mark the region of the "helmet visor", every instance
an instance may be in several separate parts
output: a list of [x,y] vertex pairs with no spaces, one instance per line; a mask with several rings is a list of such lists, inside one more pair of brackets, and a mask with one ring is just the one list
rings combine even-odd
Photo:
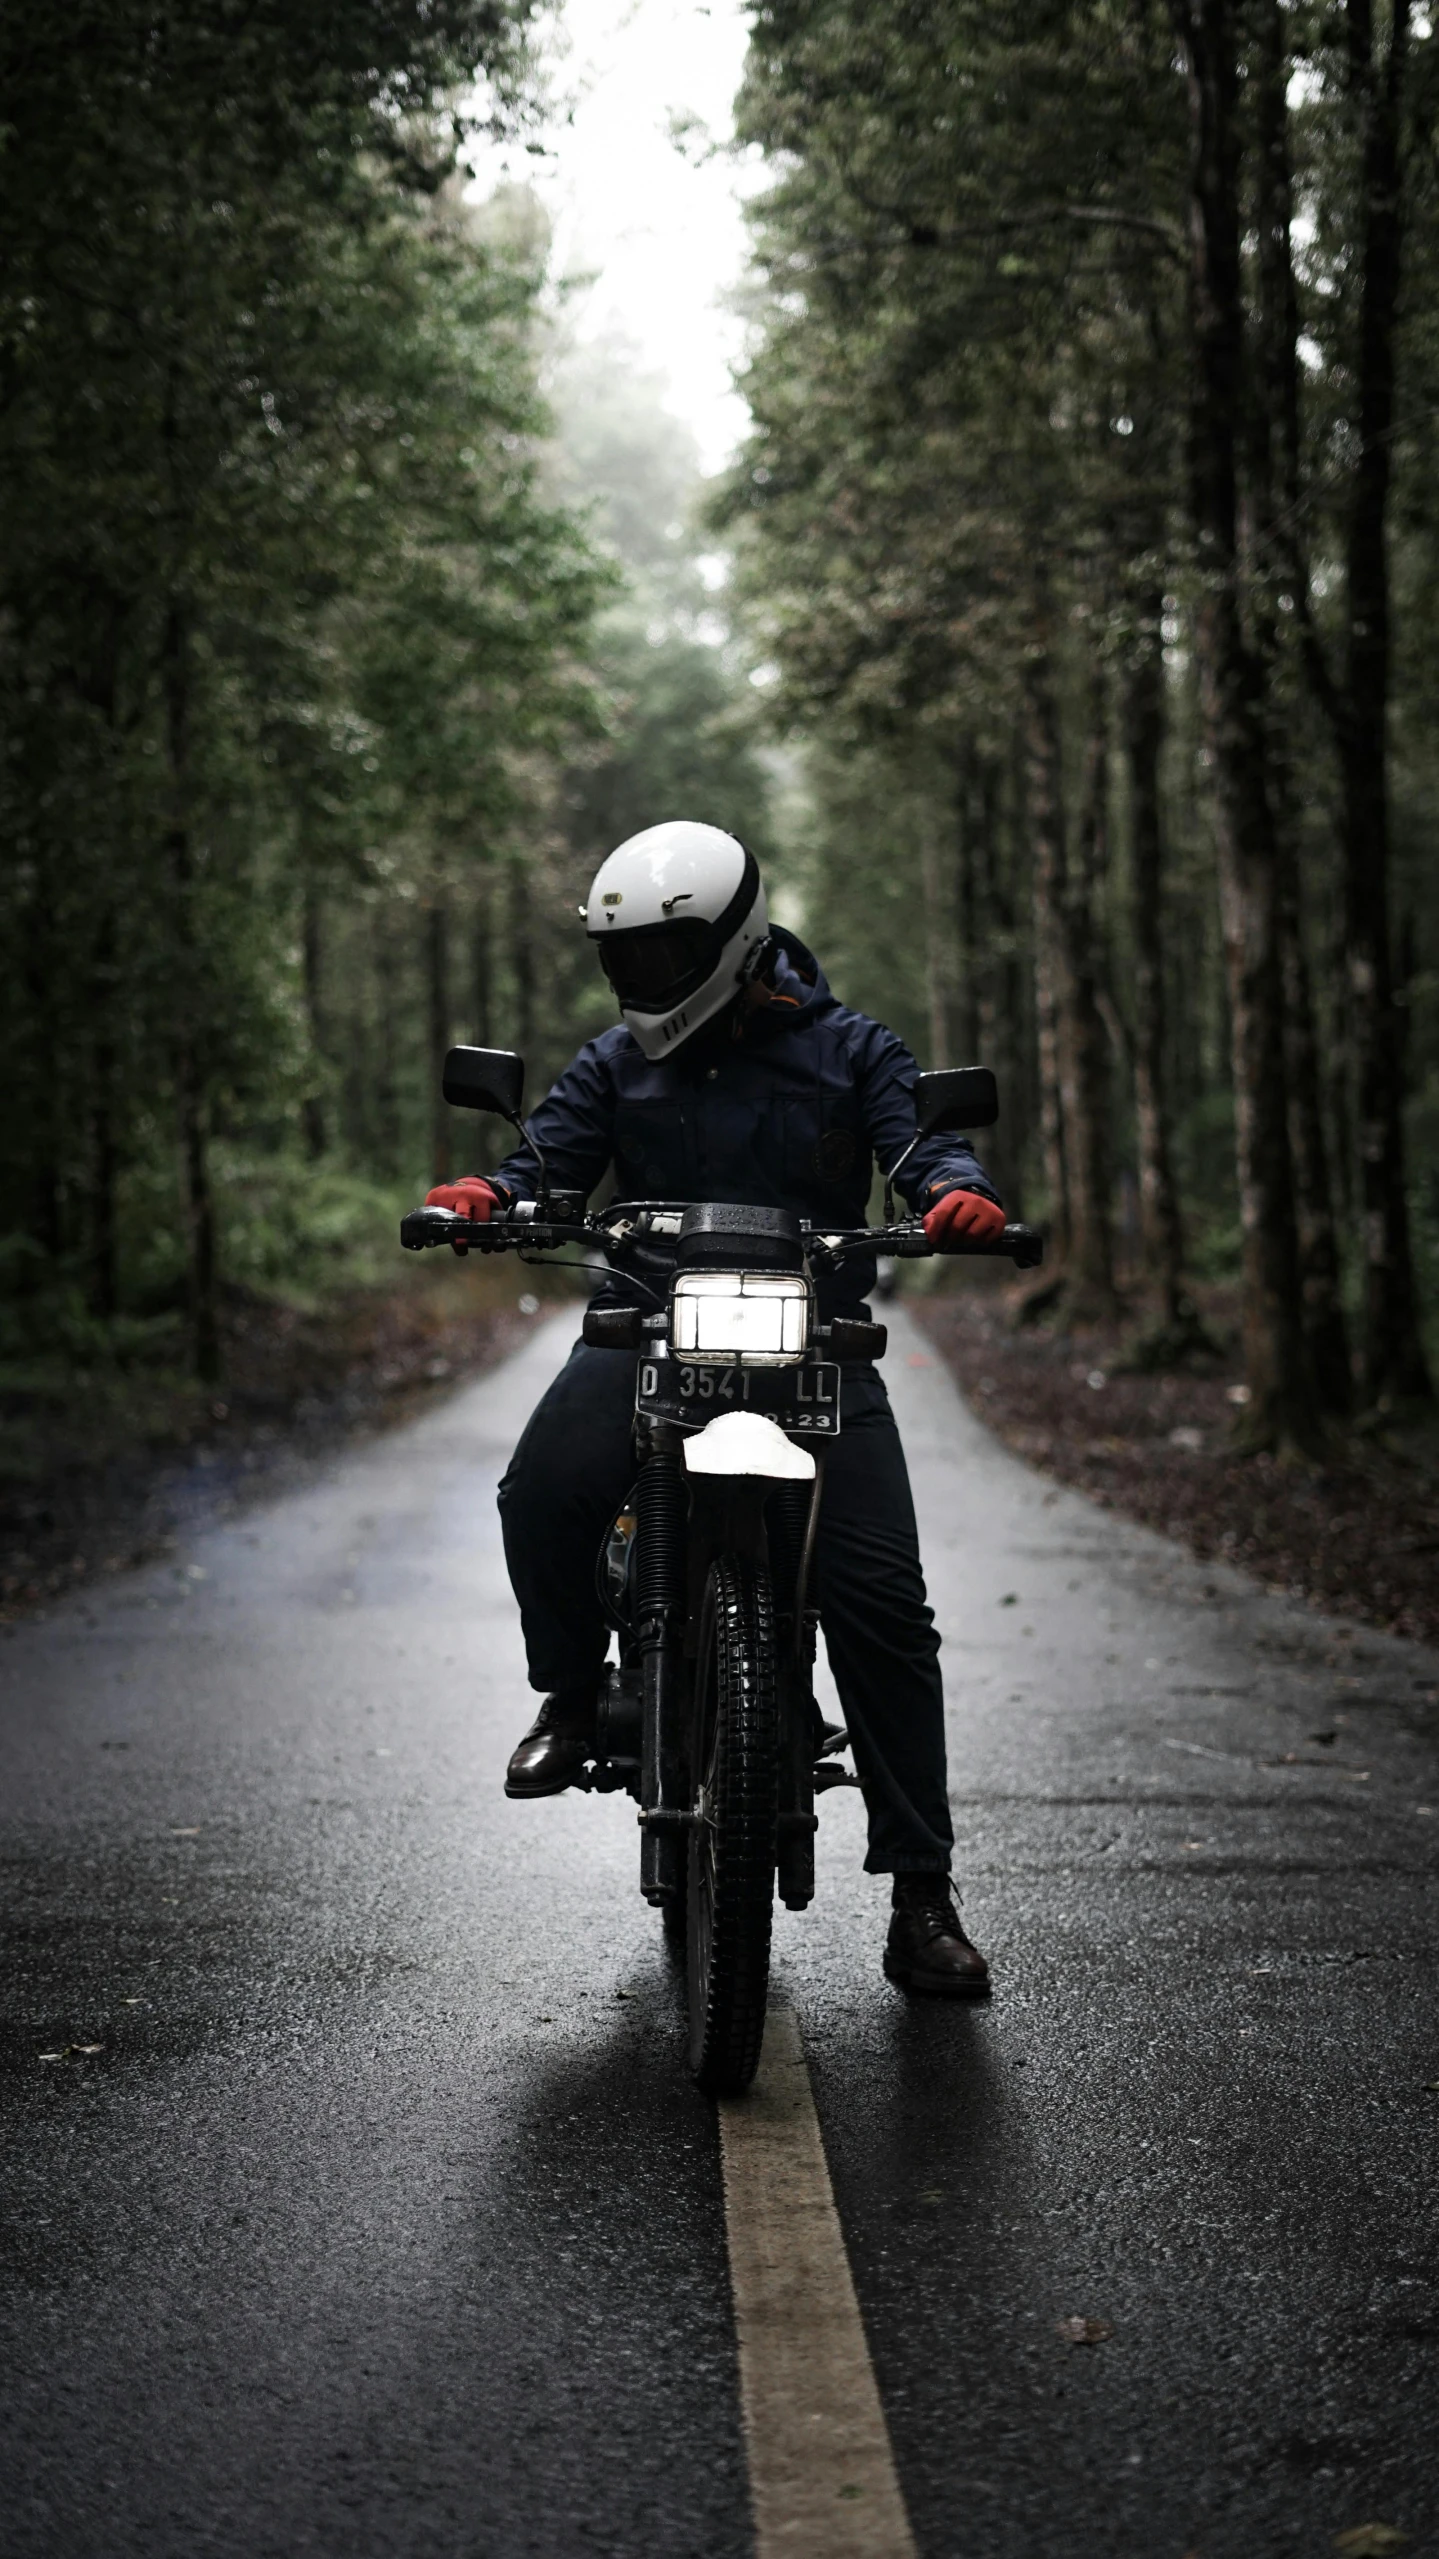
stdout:
[[645,1013],[661,1014],[683,1002],[703,981],[714,962],[715,926],[699,919],[639,927],[630,931],[608,932],[598,940],[599,957],[620,1004]]

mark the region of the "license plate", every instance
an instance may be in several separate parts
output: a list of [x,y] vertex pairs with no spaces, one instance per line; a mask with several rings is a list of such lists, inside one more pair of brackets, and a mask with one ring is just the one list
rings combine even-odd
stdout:
[[639,1413],[697,1428],[726,1410],[749,1410],[767,1414],[789,1433],[832,1436],[840,1430],[839,1365],[831,1362],[789,1368],[729,1367],[671,1359],[642,1359],[638,1369],[637,1408]]

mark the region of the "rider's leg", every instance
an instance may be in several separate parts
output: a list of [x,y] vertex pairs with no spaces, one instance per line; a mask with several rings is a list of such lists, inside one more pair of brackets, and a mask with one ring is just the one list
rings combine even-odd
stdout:
[[926,1598],[914,1511],[903,1450],[882,1381],[871,1369],[854,1367],[843,1372],[843,1430],[824,1455],[825,1475],[817,1553],[817,1595],[826,1645],[870,1814],[867,1871],[881,1873],[947,1871],[953,1838],[948,1805],[943,1695],[937,1634]]
[[888,1976],[912,1992],[971,1999],[988,1994],[988,1966],[962,1930],[949,1879],[952,1830],[949,1813],[939,1644],[926,1598],[905,1458],[882,1382],[871,1369],[844,1373],[842,1433],[827,1453],[817,1557],[818,1599],[826,1645],[865,1793],[869,1822],[868,1871],[894,1875],[894,1907],[884,1959]]
[[634,1364],[620,1353],[577,1346],[529,1420],[499,1489],[499,1504],[507,1566],[520,1608],[531,1686],[546,1693],[546,1705],[510,1760],[509,1787],[515,1793],[551,1793],[572,1782],[593,1746],[593,1713],[609,1633],[594,1590],[599,1544],[633,1477]]

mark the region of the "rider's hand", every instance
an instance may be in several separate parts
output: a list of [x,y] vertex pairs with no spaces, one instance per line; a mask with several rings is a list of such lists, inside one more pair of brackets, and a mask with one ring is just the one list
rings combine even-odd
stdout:
[[945,1194],[924,1216],[923,1223],[927,1241],[939,1252],[960,1249],[965,1242],[978,1243],[989,1241],[1001,1232],[1005,1223],[1004,1211],[993,1201],[977,1192],[957,1188]]
[[500,1206],[499,1196],[488,1183],[479,1177],[467,1176],[454,1183],[441,1185],[429,1191],[424,1205],[446,1209],[478,1222],[488,1222]]

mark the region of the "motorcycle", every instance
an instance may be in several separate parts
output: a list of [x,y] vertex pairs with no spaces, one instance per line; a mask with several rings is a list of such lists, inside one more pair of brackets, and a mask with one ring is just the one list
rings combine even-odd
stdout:
[[[816,1797],[856,1778],[836,1763],[848,1736],[823,1722],[812,1691],[818,1617],[810,1591],[827,1445],[841,1430],[841,1363],[884,1356],[887,1328],[865,1316],[817,1320],[815,1282],[860,1252],[912,1259],[932,1251],[919,1220],[895,1218],[893,1183],[911,1149],[889,1171],[882,1228],[823,1229],[785,1209],[720,1203],[618,1200],[590,1214],[582,1197],[551,1186],[541,1152],[519,1115],[525,1068],[514,1053],[458,1047],[446,1059],[443,1089],[449,1103],[501,1117],[520,1132],[539,1165],[539,1193],[480,1223],[441,1208],[414,1209],[400,1223],[403,1246],[537,1257],[573,1245],[595,1248],[644,1303],[588,1308],[583,1341],[635,1361],[634,1483],[599,1549],[596,1586],[619,1653],[602,1675],[588,1788],[627,1791],[639,1804],[641,1890],[686,1949],[690,2070],[711,2096],[741,2094],[758,2068],[766,2012],[773,1901],[801,1910],[815,1894]],[[993,1074],[971,1067],[919,1076],[916,1138],[992,1125],[999,1111]],[[960,1247],[1032,1268],[1043,1259],[1040,1235],[1009,1224],[990,1243]]]

